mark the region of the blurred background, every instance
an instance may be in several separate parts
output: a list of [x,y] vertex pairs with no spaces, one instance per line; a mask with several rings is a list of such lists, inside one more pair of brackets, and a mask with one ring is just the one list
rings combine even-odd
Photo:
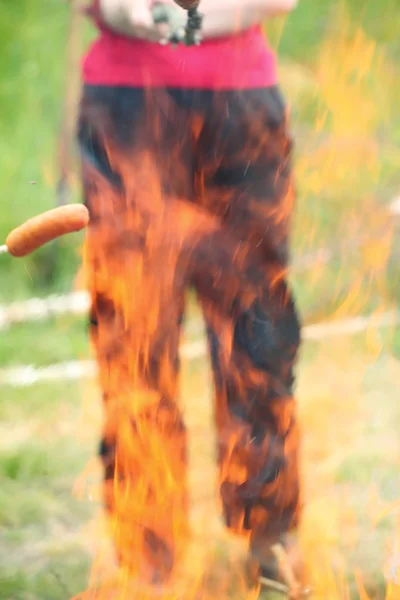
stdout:
[[[300,0],[297,10],[285,20],[265,25],[269,38],[279,55],[281,83],[290,108],[296,151],[297,204],[292,244],[293,268],[291,277],[304,325],[304,342],[298,370],[298,399],[303,431],[303,473],[306,504],[302,540],[324,598],[400,598],[400,449],[399,438],[400,348],[399,267],[400,244],[400,8],[397,0]],[[96,386],[89,377],[81,377],[76,362],[90,359],[85,314],[65,314],[40,320],[23,318],[24,306],[11,304],[75,291],[83,236],[75,235],[54,243],[25,259],[0,258],[0,598],[16,600],[64,600],[86,588],[93,550],[89,524],[98,508],[81,477],[95,448],[100,416]],[[79,57],[95,34],[89,22],[77,16],[63,0],[0,0],[0,235],[4,241],[9,230],[30,217],[61,202],[81,199],[75,157],[69,161],[73,132],[73,105],[79,93]],[[209,435],[212,411],[208,363],[201,355],[185,362],[183,384],[186,408],[199,440]],[[198,342],[202,334],[200,317],[194,303],[187,318],[187,343]],[[198,487],[207,486],[210,477],[206,457],[195,473]],[[199,442],[197,456],[205,450]]]

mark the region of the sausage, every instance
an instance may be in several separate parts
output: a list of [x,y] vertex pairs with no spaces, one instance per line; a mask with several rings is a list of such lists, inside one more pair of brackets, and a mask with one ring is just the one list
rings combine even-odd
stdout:
[[9,254],[19,258],[27,255],[49,242],[63,235],[70,233],[79,231],[86,227],[89,221],[89,214],[87,208],[81,204],[71,204],[53,209],[32,218],[11,232],[7,237],[6,244]]

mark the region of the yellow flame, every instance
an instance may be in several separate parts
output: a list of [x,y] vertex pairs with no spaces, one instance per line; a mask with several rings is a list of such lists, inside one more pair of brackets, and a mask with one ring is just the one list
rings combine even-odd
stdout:
[[[384,279],[386,266],[390,256],[393,231],[391,223],[371,189],[360,186],[360,173],[369,172],[368,184],[372,185],[378,181],[380,174],[379,150],[375,134],[383,116],[370,87],[370,76],[382,68],[383,58],[377,51],[375,43],[359,28],[355,30],[344,11],[340,11],[329,35],[321,46],[315,73],[307,72],[313,96],[319,101],[313,132],[297,162],[297,175],[301,195],[321,196],[336,212],[333,240],[320,225],[320,209],[300,203],[297,227],[299,234],[299,251],[325,244],[339,256],[339,274],[327,264],[316,264],[305,276],[311,291],[328,277],[330,301],[335,308],[334,318],[361,314],[373,295],[378,295],[380,304],[375,314],[383,312],[389,304]],[[334,479],[336,470],[343,462],[350,448],[358,445],[363,436],[361,395],[366,366],[354,363],[354,347],[341,341],[331,344],[324,355],[321,351],[310,367],[305,366],[302,374],[304,385],[300,384],[300,410],[304,436],[304,476],[307,500],[299,541],[310,568],[316,598],[350,599],[348,556],[360,541],[359,515],[342,490],[338,493]],[[187,556],[171,588],[160,589],[158,597],[163,600],[229,598],[257,598],[258,589],[246,590],[240,560],[232,556],[225,566],[219,554],[229,555],[229,543],[214,519],[204,519],[187,551]],[[110,565],[110,555],[99,542],[101,550],[98,562],[94,564],[89,591],[78,598],[105,600],[109,598],[146,600],[153,597],[154,589],[139,590],[125,571],[119,571],[99,587],[105,565]],[[138,423],[148,441],[146,451],[158,489],[162,489],[166,499],[179,495],[178,478],[163,459],[165,451],[160,439],[151,436],[144,421]],[[153,408],[158,400],[137,389],[134,398],[119,398],[119,413],[116,417],[125,446],[125,452],[131,459],[138,460],[138,447],[130,447],[126,421],[134,415]],[[381,499],[377,490],[370,486],[367,512],[373,528],[384,518],[398,511],[400,501],[386,502]],[[383,343],[376,329],[369,328],[365,336],[368,361],[374,361],[382,350]],[[204,472],[216,481],[216,473],[211,462],[201,464],[192,462],[191,489],[199,493],[199,473]],[[135,519],[145,520],[154,517],[146,512],[146,489],[137,488],[138,507]],[[395,577],[388,577],[386,600],[400,600],[400,586]],[[355,583],[360,600],[369,600],[362,571],[355,569]],[[192,440],[196,435],[196,420],[201,416],[192,413],[185,416],[193,420],[191,445],[193,454],[200,455],[204,445]],[[124,308],[133,301],[125,286],[113,288],[115,296]],[[217,490],[212,486],[206,509],[216,516]],[[143,277],[142,264],[138,263],[133,267],[122,266],[136,281]],[[157,313],[151,313],[143,328],[153,332],[157,324]],[[201,396],[203,381],[193,383],[193,377],[184,384]],[[125,513],[130,506],[124,506],[124,494],[115,481],[121,512]],[[142,313],[148,297],[135,297],[136,309]],[[211,418],[208,412],[200,432],[212,431]],[[107,291],[109,273],[100,273],[100,284]],[[362,189],[362,197],[353,198],[353,189]],[[107,538],[105,526],[99,525],[100,537]],[[178,519],[175,524],[175,533],[185,526]],[[167,372],[165,386],[172,385]],[[245,546],[238,554],[242,556],[247,551]],[[242,575],[231,578],[235,570]],[[80,480],[80,492],[85,484]],[[157,225],[164,228],[164,220]]]

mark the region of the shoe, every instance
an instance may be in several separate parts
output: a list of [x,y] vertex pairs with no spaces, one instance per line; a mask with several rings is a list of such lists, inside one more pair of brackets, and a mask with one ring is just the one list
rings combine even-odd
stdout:
[[312,591],[311,587],[307,582],[306,568],[293,535],[286,534],[277,540],[262,547],[253,547],[251,552],[253,561],[258,564],[258,581],[262,588],[281,593],[294,600],[310,597]]

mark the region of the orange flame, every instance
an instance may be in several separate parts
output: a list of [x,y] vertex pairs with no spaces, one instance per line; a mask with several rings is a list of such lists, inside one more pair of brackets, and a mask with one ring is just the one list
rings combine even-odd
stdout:
[[[109,144],[108,153],[111,164],[116,164],[127,188],[126,198],[134,197],[139,204],[122,211],[120,198],[105,180],[98,182],[94,223],[88,233],[84,259],[88,283],[93,298],[94,312],[101,311],[102,319],[93,339],[100,370],[100,386],[104,390],[105,442],[114,448],[115,470],[105,486],[105,503],[112,510],[107,527],[126,568],[119,570],[104,584],[104,565],[111,561],[108,548],[94,565],[89,589],[79,600],[131,599],[146,600],[156,597],[166,600],[256,599],[260,593],[257,586],[248,588],[242,558],[247,549],[247,539],[227,565],[221,565],[220,544],[230,547],[231,540],[211,518],[203,525],[209,528],[209,537],[189,518],[190,494],[187,447],[189,442],[181,405],[164,400],[177,397],[179,384],[174,363],[180,336],[154,347],[155,341],[161,338],[159,313],[179,323],[183,306],[171,300],[174,288],[180,285],[179,273],[187,267],[195,240],[216,227],[212,216],[177,198],[164,204],[157,169],[149,154],[138,155],[133,179],[132,166]],[[367,189],[363,198],[348,202],[348,192],[357,180],[358,170],[367,165],[373,181],[379,178],[378,148],[373,135],[379,118],[375,104],[366,93],[368,72],[382,63],[373,43],[360,29],[350,35],[348,21],[341,15],[333,38],[323,45],[312,88],[319,95],[320,106],[309,151],[298,158],[298,177],[303,195],[327,192],[328,201],[335,202],[339,216],[333,227],[359,251],[358,259],[333,275],[328,264],[316,265],[305,277],[311,291],[325,276],[330,277],[329,301],[337,317],[361,313],[373,294],[379,294],[385,305],[390,303],[382,276],[391,252],[392,224]],[[343,461],[343,455],[363,437],[360,416],[362,409],[361,391],[365,368],[359,365],[348,374],[349,359],[353,358],[353,348],[341,342],[314,362],[312,378],[304,368],[304,391],[300,382],[301,415],[305,439],[304,483],[307,502],[299,540],[310,569],[316,598],[351,599],[346,556],[359,541],[359,514],[348,504],[345,495],[334,490],[333,473]],[[299,219],[299,251],[326,240],[326,232],[318,229],[318,219],[306,207]],[[227,432],[228,447],[219,477],[240,483],[246,480],[246,471],[234,461],[238,432]],[[371,493],[369,515],[374,524],[398,507],[398,502],[386,504]],[[231,325],[219,322],[220,340],[229,356],[232,344]],[[355,589],[360,600],[369,600],[362,572],[354,568]],[[400,587],[395,577],[388,578],[386,600],[400,599]],[[382,346],[374,331],[367,332],[368,350],[375,358]],[[139,230],[143,218],[147,224],[146,238],[133,241],[127,232]],[[204,381],[191,378],[185,387],[201,396]],[[246,247],[232,249],[232,261],[245,261]],[[275,219],[285,219],[292,210],[292,196]],[[344,242],[335,249],[348,263],[349,250]],[[323,379],[310,390],[309,384],[317,369]],[[334,374],[328,386],[325,375],[335,361]],[[239,513],[234,529],[243,530],[243,513]],[[209,513],[216,512],[217,495],[215,491]],[[250,288],[245,301],[249,306],[255,296]],[[157,392],[151,384],[157,367]],[[210,422],[201,431],[212,436]],[[204,310],[212,320],[212,310],[205,304]],[[276,271],[275,282],[279,282],[283,273]],[[171,161],[179,162],[171,148]],[[198,445],[193,451],[198,454],[204,450]],[[343,193],[330,196],[332,188]],[[214,471],[206,473],[213,479],[217,477]],[[288,419],[293,409],[288,401]],[[150,360],[156,354],[157,366]],[[307,467],[320,466],[311,472]]]
[[[104,443],[112,448],[113,471],[106,482],[103,499],[109,510],[108,527],[123,566],[109,584],[98,586],[96,564],[94,568],[91,589],[79,598],[149,598],[162,596],[165,600],[178,598],[184,589],[185,598],[197,598],[200,590],[204,590],[205,562],[210,558],[197,556],[195,546],[190,547],[190,527],[188,514],[187,465],[187,435],[180,405],[171,401],[179,395],[175,359],[179,343],[179,332],[172,338],[160,329],[161,322],[179,322],[182,311],[181,302],[173,302],[180,272],[185,269],[194,241],[206,230],[209,234],[215,227],[212,216],[179,199],[163,202],[156,166],[150,154],[137,155],[134,179],[130,176],[132,168],[115,150],[108,148],[110,163],[117,161],[118,170],[127,186],[126,198],[137,198],[140,189],[140,202],[119,213],[120,197],[104,179],[99,186],[84,254],[86,277],[93,300],[93,316],[102,314],[92,338],[99,366],[101,388],[104,394]],[[234,585],[229,577],[208,581],[208,598],[221,597],[233,586],[249,599],[257,597],[257,585],[246,592],[247,586],[244,575],[236,578]],[[132,242],[132,232],[146,230],[145,239]],[[235,259],[241,261],[241,253],[238,248]],[[146,219],[146,228],[141,227],[142,219]],[[245,474],[237,473],[241,482]],[[94,179],[102,176],[93,172]]]

